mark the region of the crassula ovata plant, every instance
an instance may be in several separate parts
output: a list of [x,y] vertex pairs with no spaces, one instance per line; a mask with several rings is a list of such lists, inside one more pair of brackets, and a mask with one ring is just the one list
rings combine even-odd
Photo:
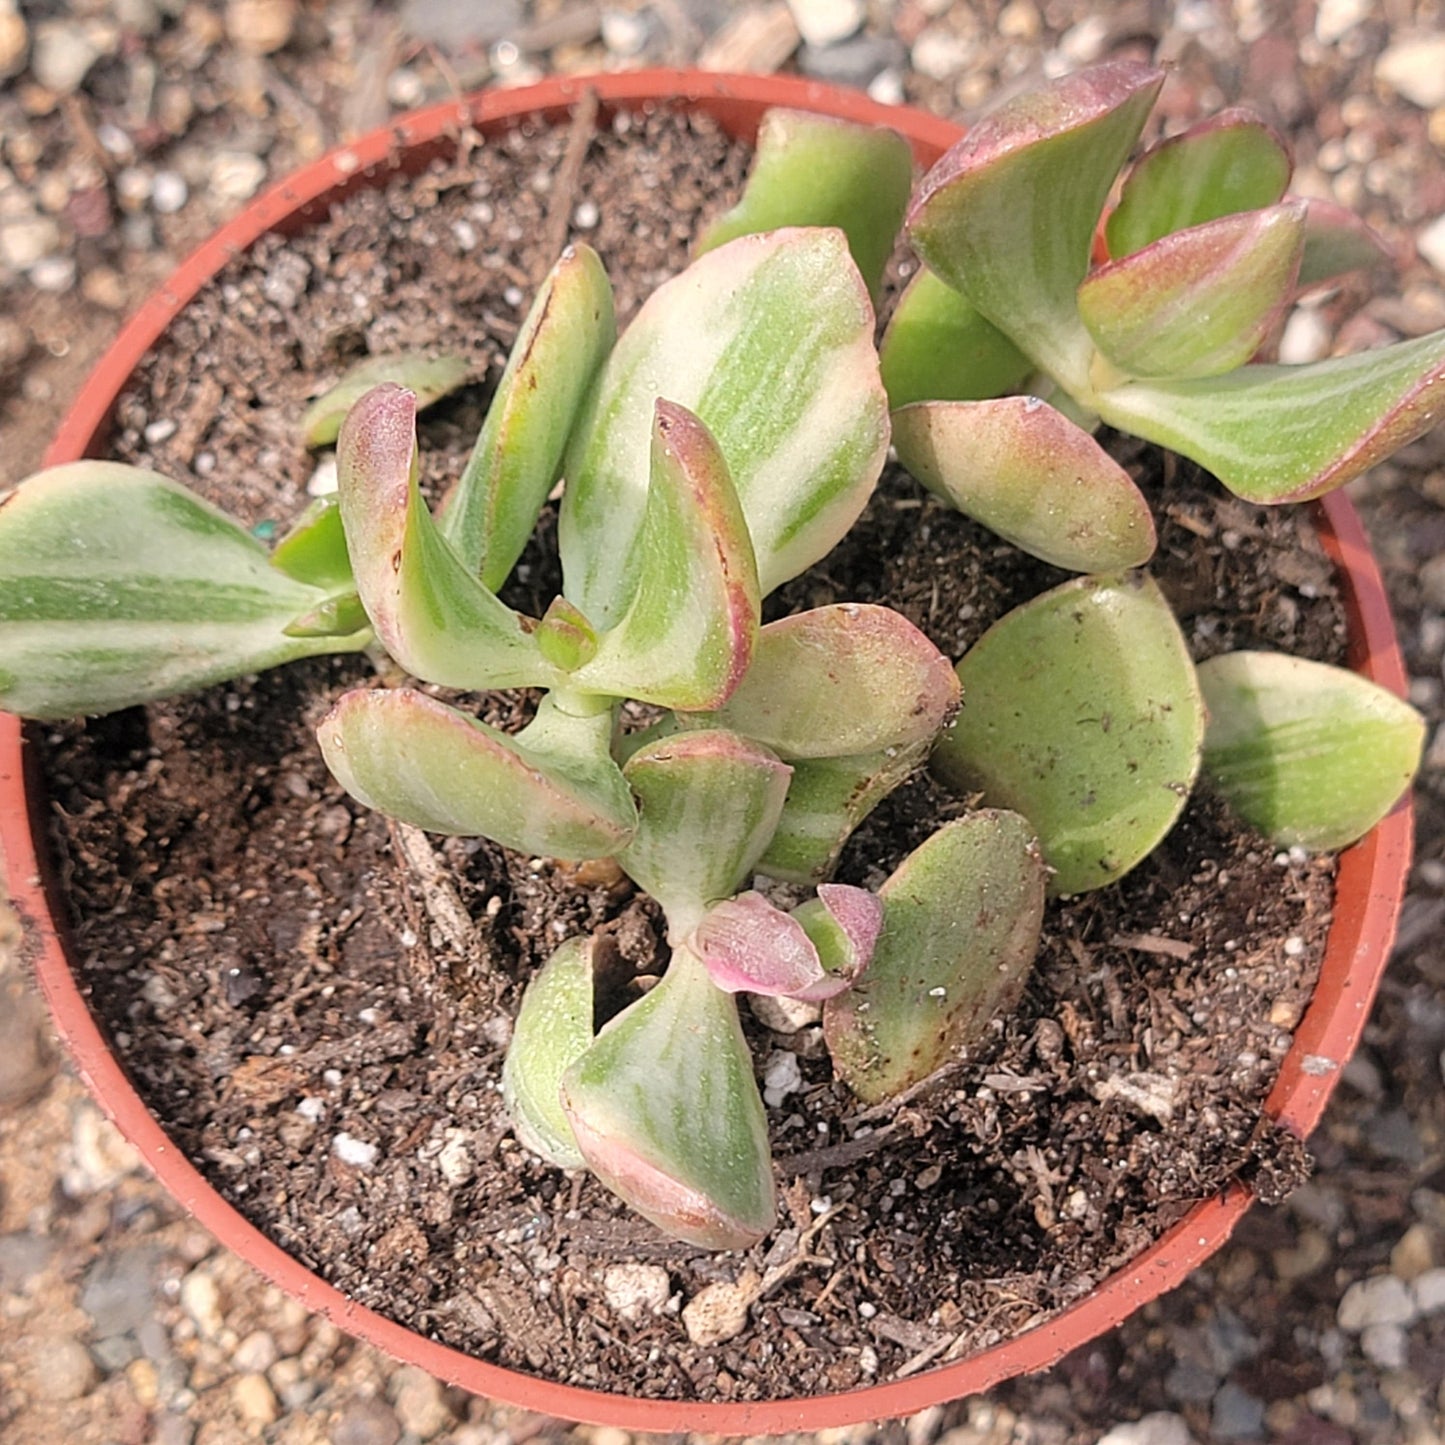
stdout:
[[[353,797],[402,823],[565,860],[610,858],[661,906],[672,956],[662,978],[603,1020],[615,960],[605,937],[566,939],[526,987],[503,1072],[503,1094],[519,1139],[560,1167],[584,1167],[670,1234],[712,1248],[746,1247],[771,1229],[776,1212],[765,1117],[736,1007],[739,991],[818,1001],[835,1070],[869,1104],[897,1095],[958,1055],[1017,994],[1036,951],[1046,896],[1106,885],[1148,854],[1178,817],[1202,764],[1247,821],[1281,842],[1333,848],[1372,827],[1414,775],[1423,727],[1406,705],[1348,672],[1294,659],[1238,652],[1196,667],[1147,565],[1155,540],[1147,499],[1089,432],[1099,419],[1187,453],[1253,502],[1313,497],[1430,426],[1441,406],[1445,337],[1302,369],[1252,363],[1297,289],[1370,258],[1369,233],[1327,207],[1281,200],[1289,159],[1261,124],[1233,113],[1146,153],[1126,180],[1093,265],[1099,219],[1159,85],[1158,71],[1114,64],[1010,103],[934,168],[912,200],[907,231],[925,263],[875,352],[873,305],[910,194],[911,158],[897,135],[783,111],[766,119],[746,195],[700,239],[695,262],[652,295],[619,340],[602,261],[584,245],[563,254],[536,297],[462,476],[435,510],[419,490],[416,411],[465,379],[457,357],[377,358],[318,401],[304,421],[309,444],[337,443],[339,493],[314,505],[270,553],[234,521],[164,477],[107,462],[74,462],[26,481],[0,508],[0,704],[36,718],[112,710],[324,651],[385,653],[377,682],[341,696],[317,730],[328,766]],[[954,667],[916,627],[888,608],[841,603],[762,623],[762,599],[826,555],[863,511],[891,440],[924,485],[1024,550],[1081,575],[1006,615]],[[876,893],[830,880],[842,846],[864,816],[932,756],[936,774],[982,804],[917,847]],[[499,596],[558,480],[562,592],[539,618],[519,615]],[[428,690],[536,689],[532,721],[509,736]],[[780,908],[766,879],[813,888],[803,903]]]

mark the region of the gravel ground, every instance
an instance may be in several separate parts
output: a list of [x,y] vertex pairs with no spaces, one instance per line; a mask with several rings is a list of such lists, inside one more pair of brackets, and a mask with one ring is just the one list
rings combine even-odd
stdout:
[[[1037,0],[952,5],[938,0],[810,0],[748,5],[682,0],[604,7],[575,0],[409,0],[398,8],[283,0],[0,0],[0,472],[12,482],[34,466],[58,414],[123,317],[185,250],[271,179],[338,140],[459,87],[519,83],[549,71],[701,60],[718,68],[797,69],[966,119],[1001,90],[1121,52],[1171,61],[1164,111],[1174,127],[1221,103],[1250,103],[1287,132],[1297,150],[1297,189],[1353,205],[1391,242],[1398,268],[1366,303],[1351,289],[1297,315],[1283,343],[1293,361],[1445,326],[1445,8],[1436,0],[1186,0],[1106,4]],[[1283,1208],[1248,1215],[1233,1244],[1171,1296],[1046,1374],[891,1425],[828,1432],[829,1442],[1074,1442],[1180,1445],[1189,1440],[1428,1443],[1445,1438],[1445,791],[1445,429],[1356,485],[1396,604],[1416,701],[1431,719],[1431,744],[1420,792],[1418,856],[1396,955],[1365,1039],[1312,1146],[1318,1172]],[[13,932],[0,938],[0,1438],[22,1445],[219,1445],[258,1440],[295,1445],[479,1445],[532,1439],[627,1444],[622,1431],[572,1428],[460,1394],[357,1345],[270,1288],[188,1221],[145,1174],[64,1064],[11,948]]]

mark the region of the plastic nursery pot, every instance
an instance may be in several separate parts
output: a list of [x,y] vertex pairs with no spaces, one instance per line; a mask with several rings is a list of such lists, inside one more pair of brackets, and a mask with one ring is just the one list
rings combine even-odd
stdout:
[[[470,1391],[544,1414],[633,1429],[748,1434],[819,1429],[909,1413],[1045,1368],[1170,1289],[1225,1242],[1253,1198],[1240,1184],[1194,1207],[1176,1226],[1086,1297],[1045,1323],[962,1360],[907,1378],[841,1394],[757,1403],[694,1403],[634,1398],[562,1385],[498,1367],[418,1335],[347,1298],[255,1229],[207,1183],[148,1112],[93,1019],[68,960],[64,908],[43,840],[47,806],[43,781],[28,764],[23,729],[15,718],[0,714],[0,834],[13,902],[24,923],[26,946],[58,1026],[92,1092],[179,1202],[227,1246],[304,1304],[394,1356]],[[794,78],[646,71],[487,93],[419,112],[327,155],[270,190],[202,246],[140,310],[92,373],[48,451],[48,465],[104,452],[114,404],[137,364],[179,311],[226,263],[268,231],[302,229],[347,193],[417,170],[452,148],[461,125],[496,131],[526,118],[560,121],[589,84],[599,94],[603,122],[616,110],[666,103],[697,107],[738,137],[751,139],[766,108],[785,105],[893,127],[908,137],[921,166],[933,162],[962,132],[944,120]],[[1340,861],[1331,931],[1320,979],[1266,1106],[1271,1115],[1301,1138],[1312,1129],[1355,1046],[1389,954],[1410,856],[1411,816],[1407,800]],[[1380,576],[1352,505],[1336,492],[1316,509],[1325,546],[1340,572],[1348,614],[1352,665],[1386,687],[1403,692],[1405,677]]]

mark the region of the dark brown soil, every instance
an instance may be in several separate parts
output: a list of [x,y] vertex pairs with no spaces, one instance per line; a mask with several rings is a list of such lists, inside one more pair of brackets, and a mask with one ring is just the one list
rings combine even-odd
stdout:
[[[497,1078],[521,984],[563,936],[607,926],[639,972],[656,972],[664,957],[656,911],[625,882],[466,840],[426,840],[367,814],[344,796],[323,767],[310,731],[338,689],[364,674],[361,661],[305,663],[175,703],[36,733],[51,781],[57,853],[72,894],[84,982],[127,1067],[176,1140],[244,1214],[357,1300],[465,1350],[574,1383],[676,1398],[764,1398],[852,1387],[973,1351],[1075,1299],[1198,1201],[1241,1176],[1278,1195],[1303,1176],[1302,1150],[1263,1124],[1259,1108],[1309,995],[1328,923],[1333,861],[1279,858],[1202,796],[1156,855],[1111,889],[1049,906],[1044,947],[1021,1007],[968,1063],[896,1109],[864,1114],[832,1077],[816,1026],[785,1035],[747,1019],[761,1070],[774,1050],[798,1053],[805,1085],[770,1111],[784,1207],[781,1228],[748,1257],[707,1255],[660,1238],[595,1184],[536,1163],[508,1135]],[[186,312],[121,409],[116,452],[188,481],[265,530],[299,510],[312,465],[295,438],[304,401],[358,353],[440,342],[467,347],[490,381],[524,310],[563,136],[552,134],[474,149],[466,168],[349,201],[329,223],[287,249],[266,241]],[[1256,511],[1146,449],[1120,445],[1162,523],[1157,571],[1200,658],[1229,646],[1268,645],[1338,661],[1344,629],[1328,566],[1298,513]],[[956,656],[1008,607],[1061,579],[889,475],[858,529],[828,560],[784,589],[774,605],[789,609],[841,598],[891,601]],[[695,218],[735,190],[743,160],[727,143],[659,116],[638,136],[595,146],[576,197],[597,205],[596,244],[618,283],[622,313],[683,260]],[[870,883],[957,805],[922,779],[891,798],[848,849],[843,876]],[[703,1285],[750,1271],[767,1282],[746,1333],[715,1349],[692,1346],[677,1312]],[[436,486],[455,473],[482,416],[483,384],[442,405],[424,424],[425,472]],[[673,1300],[660,1315],[629,1323],[605,1303],[605,1271],[628,1260],[664,1266]],[[540,613],[557,580],[545,527],[514,582],[516,604]],[[514,720],[529,700],[498,693],[482,704],[490,721]],[[376,1148],[369,1165],[343,1162],[339,1136]]]

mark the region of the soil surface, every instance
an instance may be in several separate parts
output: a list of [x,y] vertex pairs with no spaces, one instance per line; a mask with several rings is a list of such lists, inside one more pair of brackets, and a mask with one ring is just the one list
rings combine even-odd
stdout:
[[[1329,921],[1331,859],[1279,856],[1202,797],[1156,855],[1114,887],[1051,907],[1025,1002],[963,1066],[899,1106],[864,1110],[832,1076],[818,1025],[748,1023],[760,1076],[798,1062],[769,1115],[784,1207],[779,1228],[745,1259],[666,1242],[595,1183],[536,1162],[513,1142],[497,1095],[501,1058],[523,986],[562,938],[604,930],[636,974],[656,976],[666,956],[658,910],[606,867],[566,868],[475,840],[426,839],[355,806],[326,774],[312,731],[341,689],[365,681],[365,664],[349,658],[288,668],[190,699],[51,730],[42,747],[86,987],[145,1097],[187,1153],[254,1223],[360,1302],[468,1352],[572,1383],[673,1398],[775,1398],[852,1387],[969,1353],[1079,1297],[1200,1200],[1242,1176],[1276,1199],[1306,1176],[1303,1148],[1270,1130],[1259,1109],[1311,989]],[[420,180],[353,198],[300,242],[264,241],[191,305],[120,404],[116,455],[186,479],[264,533],[282,528],[302,504],[315,460],[295,442],[303,402],[357,355],[465,344],[485,381],[427,417],[421,446],[434,490],[457,475],[540,263],[535,244],[557,199],[568,133],[560,129],[473,147]],[[1339,661],[1344,628],[1330,570],[1300,510],[1259,514],[1151,449],[1120,441],[1162,524],[1159,573],[1201,658],[1231,646],[1272,646]],[[935,503],[895,471],[845,544],[770,602],[771,614],[848,599],[897,605],[954,657],[1008,609],[1066,578]],[[732,201],[745,158],[708,124],[663,113],[610,131],[592,147],[560,214],[596,216],[588,234],[619,281],[620,321],[684,256],[701,216]],[[921,778],[890,799],[850,843],[839,878],[873,886],[962,804]],[[714,1280],[757,1291],[750,1327],[725,1344],[693,1339],[678,1311]],[[551,515],[510,586],[509,601],[537,617],[559,584]],[[619,1309],[606,1281],[639,1264],[666,1271],[661,1309]],[[476,700],[489,722],[515,727],[529,699],[493,693]]]

